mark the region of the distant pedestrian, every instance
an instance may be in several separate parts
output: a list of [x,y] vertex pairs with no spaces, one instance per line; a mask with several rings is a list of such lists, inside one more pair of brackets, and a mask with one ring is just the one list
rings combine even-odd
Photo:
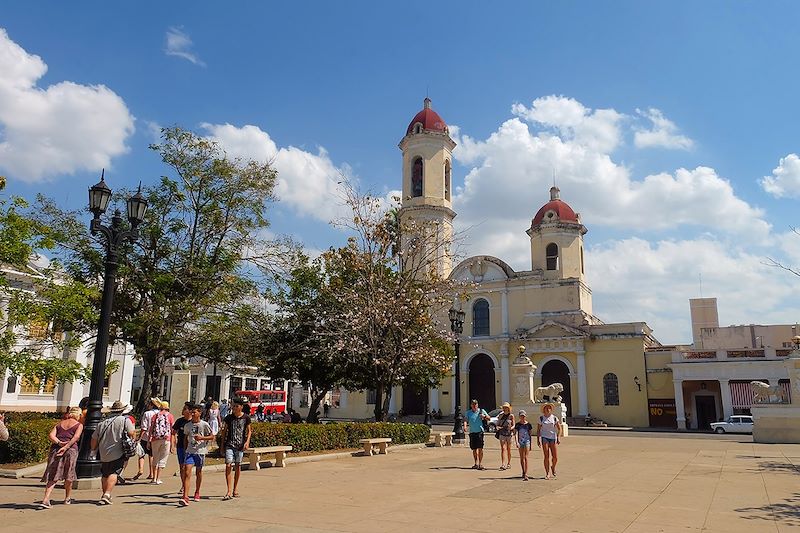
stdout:
[[484,442],[483,421],[489,418],[485,410],[479,408],[478,401],[473,399],[470,405],[470,409],[466,414],[466,419],[464,423],[464,429],[469,435],[469,444],[472,451],[474,463],[472,469],[485,470],[483,464],[482,466]]
[[209,442],[214,439],[211,427],[206,421],[201,420],[202,405],[193,405],[191,409],[191,420],[182,427],[187,443],[182,483],[183,487],[182,497],[179,503],[182,507],[189,504],[188,495],[191,480],[192,468],[196,468],[196,487],[193,498],[194,502],[200,502],[200,492],[202,481],[204,464]]
[[222,421],[220,406],[218,402],[214,401],[209,412],[209,417],[208,422],[211,428],[214,435],[216,435],[219,433]]
[[51,508],[50,499],[51,494],[57,482],[64,481],[65,497],[64,504],[72,504],[71,493],[72,485],[76,478],[75,468],[78,454],[78,443],[84,427],[79,421],[81,414],[81,409],[76,407],[70,409],[67,413],[67,417],[56,424],[51,431],[48,438],[52,442],[47,462],[47,467],[41,481],[46,482],[45,494],[42,501],[39,505],[40,508],[47,509]]
[[501,465],[500,470],[505,470],[511,468],[511,445],[513,438],[513,430],[515,423],[513,414],[511,412],[511,405],[506,401],[501,407],[503,412],[498,416],[497,428],[497,432],[499,436],[501,451]]
[[170,452],[170,447],[172,436],[172,427],[175,422],[173,415],[169,411],[170,407],[168,401],[161,401],[159,407],[159,411],[152,419],[149,432],[150,442],[152,453],[152,460],[155,465],[154,476],[151,483],[159,485],[164,482],[161,478],[161,474],[167,463]]
[[250,446],[250,440],[252,432],[250,416],[244,412],[244,401],[238,398],[233,400],[233,412],[224,418],[222,431],[223,435],[222,441],[225,456],[227,492],[223,500],[228,500],[239,496],[238,487],[244,450]]
[[283,412],[282,422],[285,423],[291,423],[291,415],[289,410]]
[[533,428],[527,419],[527,414],[525,410],[520,410],[518,414],[520,420],[516,423],[514,431],[516,435],[516,439],[518,448],[522,473],[522,479],[528,482],[528,458],[531,447],[531,441],[533,432]]
[[182,416],[173,423],[172,428],[171,449],[175,452],[178,463],[178,473],[183,483],[184,475],[185,457],[187,445],[187,440],[183,430],[185,425],[191,421],[193,402],[186,401],[182,409]]
[[[155,475],[155,463],[152,459],[152,448],[150,442],[150,430],[153,418],[159,411],[159,407],[161,402],[157,397],[149,398],[147,405],[147,409],[142,416],[140,426],[140,443],[144,452],[148,457],[148,468],[149,473],[147,479],[152,480]],[[139,472],[143,469],[144,458],[142,456],[139,461]],[[140,477],[138,473],[133,479],[135,480]]]
[[560,443],[560,437],[563,432],[561,424],[559,420],[553,413],[553,404],[547,403],[542,406],[542,413],[537,424],[537,445],[542,448],[544,457],[543,460],[545,472],[545,479],[556,478],[556,467],[558,459],[557,447]]
[[259,404],[257,407],[255,412],[256,418],[259,422],[264,420],[263,419],[263,414],[264,408],[263,404]]
[[297,424],[302,423],[302,416],[296,411],[292,410],[291,415],[291,423],[293,424]]
[[220,416],[224,421],[224,419],[230,412],[230,405],[227,399],[222,399],[220,405]]
[[325,402],[323,406],[323,410],[324,416],[325,417],[327,418],[329,416],[330,408],[330,404],[327,402]]
[[8,441],[9,437],[9,432],[5,424],[5,414],[0,412],[0,441]]
[[117,482],[117,477],[122,471],[126,459],[122,443],[125,433],[135,439],[135,428],[128,417],[122,414],[127,405],[116,400],[110,409],[109,416],[99,423],[92,436],[90,448],[99,450],[99,456],[101,464],[101,477],[102,495],[98,503],[102,505],[110,505],[112,501],[112,491]]

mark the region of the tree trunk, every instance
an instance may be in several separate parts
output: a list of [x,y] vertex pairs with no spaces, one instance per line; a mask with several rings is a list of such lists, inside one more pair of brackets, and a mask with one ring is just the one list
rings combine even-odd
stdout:
[[391,387],[387,387],[385,393],[382,407],[383,421],[389,421],[389,408],[391,397],[392,392]]
[[375,400],[374,415],[376,422],[380,422],[384,421],[383,401],[384,399],[384,389],[382,385],[378,385],[376,388]]
[[163,374],[163,361],[161,365],[158,362],[160,358],[156,355],[146,353],[142,358],[142,363],[144,368],[143,377],[143,385],[137,402],[134,411],[140,415],[146,410],[147,403],[151,397],[157,396],[161,378]]
[[319,423],[319,419],[318,412],[319,407],[326,395],[328,391],[327,390],[323,390],[316,394],[312,394],[312,400],[309,406],[309,412],[305,422],[309,423]]

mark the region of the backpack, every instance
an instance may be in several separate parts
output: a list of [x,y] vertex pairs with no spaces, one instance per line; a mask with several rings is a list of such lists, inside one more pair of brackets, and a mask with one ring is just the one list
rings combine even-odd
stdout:
[[171,426],[169,422],[169,416],[167,413],[159,412],[155,417],[154,424],[154,429],[150,437],[151,440],[156,439],[169,439],[171,436]]

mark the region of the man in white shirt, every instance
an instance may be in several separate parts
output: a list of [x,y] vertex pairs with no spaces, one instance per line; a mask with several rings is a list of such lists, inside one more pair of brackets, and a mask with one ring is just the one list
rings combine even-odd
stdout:
[[99,456],[101,464],[101,482],[103,493],[98,503],[102,505],[110,505],[112,501],[111,493],[124,467],[126,460],[122,443],[125,433],[133,439],[135,438],[135,428],[129,417],[123,413],[128,405],[116,400],[111,407],[107,418],[100,422],[92,435],[91,446],[92,450],[99,450]]

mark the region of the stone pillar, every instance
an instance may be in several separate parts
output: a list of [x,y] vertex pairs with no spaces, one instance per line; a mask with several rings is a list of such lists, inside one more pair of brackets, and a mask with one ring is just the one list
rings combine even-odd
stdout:
[[521,355],[515,359],[511,371],[514,385],[511,394],[511,402],[516,408],[523,409],[532,409],[534,402],[534,379],[536,368],[527,356]]
[[339,405],[340,409],[344,409],[347,408],[348,404],[348,400],[349,394],[347,390],[345,389],[340,389],[340,398]]
[[674,387],[675,401],[677,424],[677,428],[680,430],[687,430],[686,424],[683,391],[683,380],[677,379],[673,380]]
[[206,395],[206,385],[208,381],[207,369],[204,366],[198,369],[198,380],[196,398],[192,398],[193,401],[198,401],[198,398],[203,401],[205,401]]
[[397,387],[393,387],[391,393],[388,410],[390,414],[397,414]]
[[581,350],[577,352],[578,394],[578,411],[577,416],[581,417],[585,417],[589,412],[588,406],[587,379],[585,359],[585,352]]
[[720,389],[723,414],[723,418],[726,420],[733,415],[733,410],[731,393],[728,379],[720,379],[719,382]]
[[509,401],[510,397],[510,384],[509,361],[506,347],[504,351],[507,353],[501,353],[501,366],[500,370],[501,376],[501,403],[504,402]]
[[170,411],[176,419],[181,417],[183,406],[186,401],[190,401],[191,370],[179,370],[175,369],[171,376],[170,392],[169,397]]

